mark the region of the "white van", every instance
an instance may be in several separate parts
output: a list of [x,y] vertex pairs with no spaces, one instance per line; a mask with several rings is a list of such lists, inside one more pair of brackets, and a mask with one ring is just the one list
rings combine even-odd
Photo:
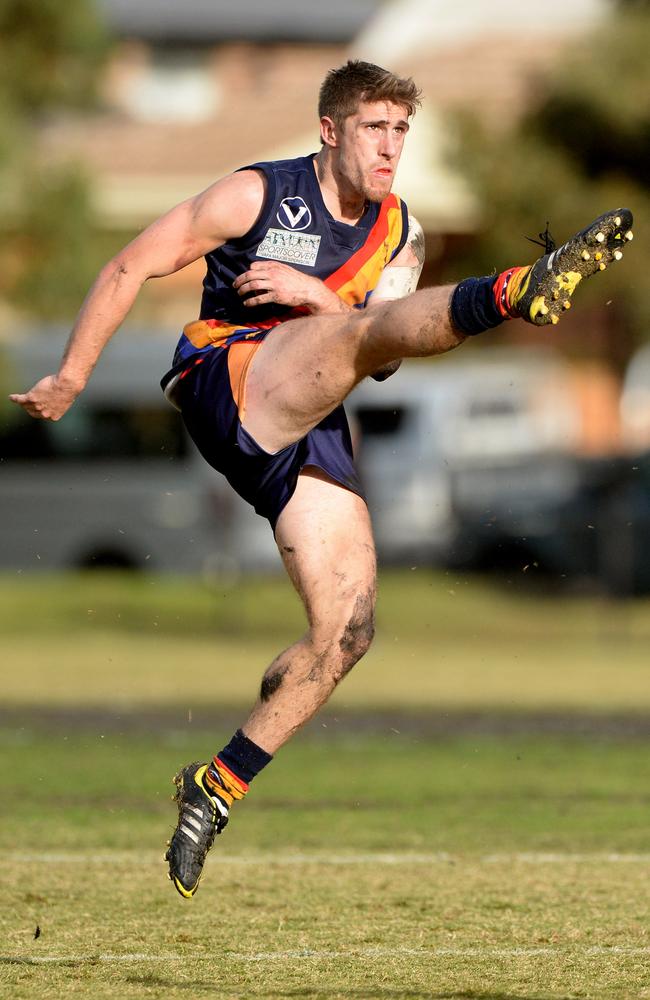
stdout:
[[[28,571],[74,567],[118,566],[193,573],[214,573],[279,567],[279,559],[269,526],[205,463],[185,434],[181,419],[160,392],[159,378],[169,365],[177,335],[136,332],[125,328],[109,343],[84,392],[60,422],[36,421],[5,399],[8,392],[24,390],[58,366],[67,332],[56,329],[0,347],[0,566]],[[425,362],[406,362],[395,376],[381,384],[366,379],[345,402],[357,444],[357,461],[368,497],[379,553],[386,560],[446,561],[461,539],[467,544],[471,525],[492,516],[528,518],[527,531],[540,530],[539,510],[563,502],[575,489],[574,449],[579,422],[575,401],[566,383],[566,364],[551,353],[487,348],[477,350],[470,346],[461,353]]]
[[268,524],[258,517],[202,459],[185,433],[180,416],[165,400],[159,386],[160,377],[169,366],[178,334],[150,334],[124,329],[108,345],[87,386],[70,411],[58,422],[34,420],[6,399],[8,391],[25,391],[39,378],[57,369],[68,332],[49,329],[45,335],[25,335],[15,343],[0,345],[0,566],[24,571],[105,566],[207,574],[253,568],[262,569],[280,564]]
[[524,519],[527,533],[546,529],[539,520],[539,511],[567,500],[576,491],[578,474],[574,457],[580,432],[580,415],[566,362],[553,352],[544,350],[468,347],[461,352],[425,362],[405,362],[399,372],[383,384],[367,380],[352,393],[346,406],[359,431],[358,464],[367,493],[380,555],[390,560],[416,559],[446,561],[458,544],[467,544],[469,527],[494,517]]

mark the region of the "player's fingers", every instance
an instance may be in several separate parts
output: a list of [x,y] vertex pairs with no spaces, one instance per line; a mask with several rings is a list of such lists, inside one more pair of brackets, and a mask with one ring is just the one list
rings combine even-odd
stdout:
[[[255,272],[249,270],[238,276],[233,282],[233,288],[238,290],[244,286],[255,280],[260,280],[268,276],[266,274],[262,274],[258,268]],[[265,268],[263,261],[258,263],[262,263],[262,267]]]
[[256,278],[252,277],[239,285],[236,290],[239,295],[242,296],[248,295],[251,291],[256,291],[260,289],[270,290],[271,280],[266,276],[261,276]]
[[24,394],[11,394],[8,398],[23,408],[30,416],[37,417],[49,417],[49,412],[46,412],[45,404],[34,400],[28,392]]
[[35,404],[28,396],[24,396],[15,400],[13,400],[27,412],[31,415],[40,413],[40,407]]
[[37,407],[32,404],[24,404],[23,408],[28,415],[34,418],[40,419],[44,419],[46,415],[40,407]]
[[254,282],[251,282],[239,289],[238,293],[243,300],[244,304],[250,304],[254,297],[256,304],[260,295],[268,295],[267,301],[276,301],[277,292],[266,279]]
[[267,291],[267,292],[247,298],[243,303],[243,305],[248,307],[263,304],[273,303],[275,300],[273,293]]
[[245,293],[254,291],[255,292],[264,291],[269,293],[273,291],[273,286],[271,281],[267,277],[249,281],[245,287]]

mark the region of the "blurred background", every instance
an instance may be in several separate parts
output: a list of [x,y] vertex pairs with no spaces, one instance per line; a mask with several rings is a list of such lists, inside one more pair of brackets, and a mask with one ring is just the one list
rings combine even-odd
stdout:
[[280,568],[269,530],[194,454],[158,387],[181,325],[197,315],[202,261],[167,279],[151,281],[75,407],[58,425],[31,421],[5,399],[55,368],[78,306],[101,263],[158,215],[235,167],[257,160],[302,155],[318,148],[316,93],[327,70],[354,56],[377,62],[416,80],[426,96],[408,139],[395,187],[425,228],[428,255],[421,285],[434,284],[532,259],[539,251],[532,243],[548,228],[558,243],[605,209],[628,204],[637,216],[637,238],[622,264],[580,291],[578,306],[552,334],[514,321],[466,346],[453,357],[409,364],[385,385],[361,385],[348,405],[383,563],[503,574],[616,596],[650,592],[650,377],[650,312],[645,279],[644,227],[649,195],[650,4],[628,0],[549,0],[542,8],[501,0],[452,4],[436,0],[333,0],[327,4],[196,1],[180,6],[167,0],[69,0],[5,0],[0,10],[0,463],[0,567],[14,574],[104,566],[197,574],[207,578]]
[[[490,0],[236,0],[0,0],[0,572],[2,823],[0,834],[9,895],[0,924],[14,996],[56,996],[94,984],[87,995],[128,997],[194,995],[281,996],[551,996],[647,996],[648,905],[639,890],[648,856],[650,579],[650,309],[646,276],[650,165],[650,3],[619,0]],[[426,97],[409,134],[395,187],[425,228],[427,259],[421,284],[435,284],[534,260],[547,227],[558,244],[605,210],[628,205],[635,214],[635,239],[621,262],[579,291],[574,309],[548,331],[511,321],[447,357],[406,365],[389,382],[362,384],[347,403],[381,557],[377,633],[372,649],[315,719],[278,756],[228,830],[198,900],[180,914],[159,856],[176,818],[168,780],[183,761],[208,759],[244,720],[266,666],[306,627],[302,608],[281,568],[269,529],[196,454],[158,387],[182,325],[197,315],[203,268],[200,262],[167,279],[150,281],[72,410],[57,424],[30,420],[6,399],[56,368],[74,316],[100,265],[158,215],[232,169],[262,159],[308,154],[318,148],[317,93],[324,74],[356,56],[414,77]],[[239,980],[230,953],[288,950],[269,989],[269,967],[256,964]],[[327,956],[365,941],[363,982],[345,958],[338,981]],[[229,919],[208,937],[221,896],[224,851],[228,863]],[[367,862],[364,870],[308,865],[333,853]],[[30,955],[53,957],[37,986]],[[412,978],[417,946],[428,943],[443,950],[421,952],[422,980]],[[296,870],[271,866],[280,851],[298,860]],[[391,865],[375,872],[374,852],[390,852]],[[102,955],[132,958],[107,972]],[[146,962],[181,952],[190,962]],[[68,957],[98,955],[82,969]]]

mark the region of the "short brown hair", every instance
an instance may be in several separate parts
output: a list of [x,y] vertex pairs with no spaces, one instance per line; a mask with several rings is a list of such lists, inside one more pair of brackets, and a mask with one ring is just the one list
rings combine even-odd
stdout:
[[413,115],[421,103],[421,92],[411,78],[402,78],[374,64],[358,60],[349,60],[345,65],[329,71],[320,89],[318,109],[319,117],[327,116],[340,126],[349,115],[354,114],[361,102],[387,101],[405,107],[409,116]]

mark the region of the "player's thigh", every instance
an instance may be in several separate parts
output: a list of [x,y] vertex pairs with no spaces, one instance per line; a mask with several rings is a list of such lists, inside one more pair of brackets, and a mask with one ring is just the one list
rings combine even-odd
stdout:
[[261,447],[268,451],[277,451],[297,441],[339,404],[361,379],[399,358],[442,354],[459,345],[464,338],[449,323],[449,300],[454,286],[440,286],[419,291],[400,300],[379,302],[369,308],[334,315],[307,317],[287,322],[271,331],[251,362],[247,384],[246,428]]
[[273,453],[300,439],[345,399],[348,394],[361,379],[382,365],[383,356],[375,360],[375,352],[369,352],[367,346],[368,317],[357,313],[299,319],[281,325],[269,333],[251,361],[246,378],[246,404],[243,425],[262,448]]
[[373,620],[376,591],[376,562],[374,542],[367,507],[362,498],[338,484],[316,467],[308,467],[300,474],[294,494],[280,515],[276,528],[276,541],[288,572],[305,606],[312,632],[324,638],[344,632],[350,621],[355,620],[370,628]]

